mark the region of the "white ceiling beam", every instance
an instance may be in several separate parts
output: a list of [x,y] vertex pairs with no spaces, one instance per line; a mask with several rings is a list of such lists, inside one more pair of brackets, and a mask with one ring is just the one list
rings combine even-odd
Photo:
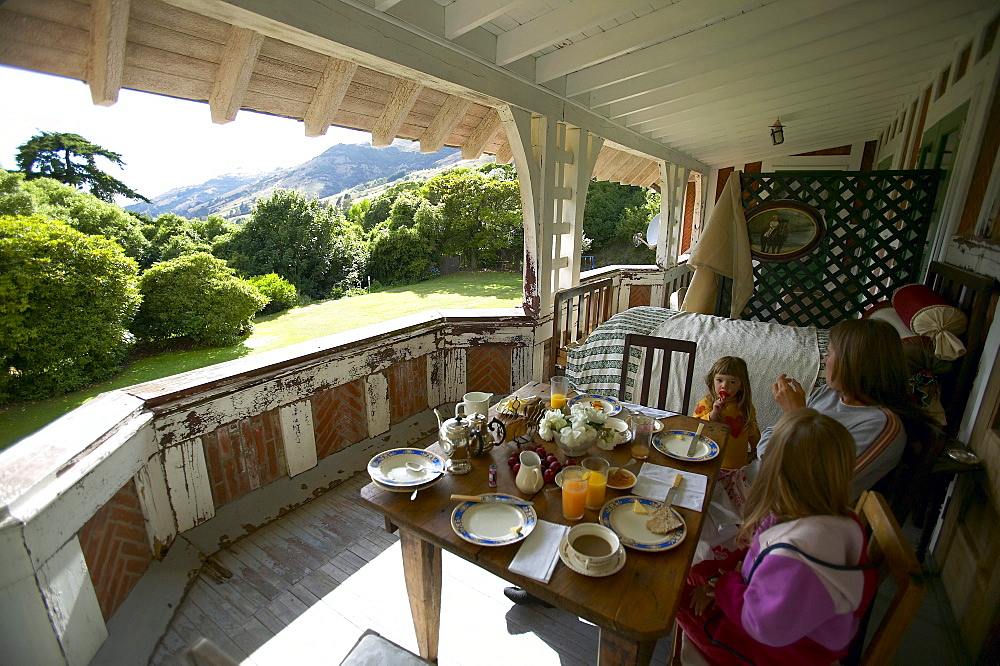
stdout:
[[566,81],[566,94],[572,97],[609,85],[664,68],[691,58],[695,53],[703,56],[712,51],[759,39],[779,26],[787,26],[789,14],[801,21],[853,2],[853,0],[796,0],[792,4],[786,1],[775,2],[703,28],[568,75]]
[[347,92],[351,82],[358,68],[358,64],[330,57],[328,61],[318,86],[304,118],[305,134],[310,137],[324,135],[334,119]]
[[385,104],[382,114],[375,120],[372,130],[372,138],[371,142],[374,147],[382,147],[389,146],[396,137],[406,118],[424,87],[415,82],[401,79],[397,83]]
[[642,48],[658,43],[716,21],[732,12],[743,13],[761,5],[761,0],[744,0],[735,6],[733,0],[681,0],[668,6],[537,58],[535,80],[539,83],[552,80]]
[[705,81],[709,86],[713,78],[733,82],[766,74],[771,75],[781,70],[828,60],[830,52],[849,53],[851,49],[881,41],[882,32],[873,26],[889,30],[887,38],[904,29],[898,18],[899,5],[915,3],[909,0],[888,0],[878,3],[867,3],[853,11],[834,12],[801,22],[780,39],[777,33],[762,35],[760,40],[721,50],[594,91],[589,99],[592,106],[615,105],[622,116],[678,96],[672,90],[679,84]]
[[374,8],[378,10],[384,12],[390,9],[401,2],[401,0],[380,0],[374,4]]
[[420,148],[421,153],[434,153],[439,151],[444,145],[447,139],[463,119],[471,104],[468,100],[455,96],[449,96],[431,122],[419,138]]
[[263,35],[255,31],[235,26],[231,27],[220,65],[217,71],[212,92],[209,99],[212,122],[222,124],[232,121],[241,106],[264,39]]
[[129,0],[91,0],[90,41],[88,59],[88,83],[94,104],[108,106],[117,102],[124,70],[125,52],[130,6]]
[[491,108],[484,117],[480,123],[462,146],[462,155],[463,159],[476,159],[482,154],[485,147],[502,129],[502,124],[499,115],[496,110]]
[[831,134],[825,134],[819,138],[808,138],[801,142],[795,141],[793,145],[788,141],[776,147],[772,146],[768,138],[762,143],[756,145],[744,142],[737,144],[730,144],[716,150],[706,151],[705,158],[712,164],[719,168],[729,166],[742,167],[748,154],[753,155],[756,161],[760,160],[773,161],[788,157],[793,154],[815,151],[837,146],[876,139],[878,132],[884,127],[875,122],[865,125],[860,125],[848,130]]
[[454,39],[477,27],[482,25],[528,1],[529,0],[458,0],[444,7],[445,25],[445,38]]
[[637,7],[649,4],[649,0],[616,0],[612,3],[605,0],[575,0],[575,1],[541,15],[497,36],[496,57],[497,64],[504,65],[508,64],[568,37],[594,27],[610,18]]

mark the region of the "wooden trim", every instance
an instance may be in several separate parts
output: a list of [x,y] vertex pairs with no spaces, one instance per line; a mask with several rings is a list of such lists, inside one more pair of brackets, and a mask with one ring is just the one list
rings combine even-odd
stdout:
[[[987,123],[979,147],[979,151],[967,192],[965,202],[956,232],[957,236],[976,237],[979,231],[977,227],[982,206],[988,189],[997,155],[1000,148],[1000,86],[996,86],[987,119]],[[991,240],[1000,240],[1000,228],[994,228]]]
[[396,137],[420,94],[423,90],[423,86],[412,81],[401,79],[393,90],[385,104],[382,113],[376,120],[371,132],[372,137],[371,142],[373,146],[379,147],[389,146]]
[[235,119],[236,114],[242,105],[264,38],[260,33],[233,25],[230,30],[223,56],[216,74],[213,90],[209,99],[212,121],[216,123],[227,123]]
[[905,167],[901,163],[899,168],[913,169],[916,165],[919,153],[919,148],[921,143],[931,96],[931,86],[924,90],[924,93],[920,108],[919,116],[912,133],[911,142],[908,159]]
[[501,131],[502,127],[500,116],[495,109],[490,109],[479,124],[466,141],[462,147],[462,155],[463,159],[476,159],[481,155],[486,145]]
[[358,64],[330,57],[304,118],[306,136],[312,137],[324,135],[339,111],[344,98],[353,79],[358,69]]
[[455,96],[449,96],[431,122],[421,135],[419,139],[421,153],[436,153],[444,146],[446,140],[460,123],[471,105],[471,101]]
[[90,43],[88,69],[89,85],[93,104],[108,106],[117,102],[125,65],[125,52],[129,18],[130,0],[93,0],[91,4]]

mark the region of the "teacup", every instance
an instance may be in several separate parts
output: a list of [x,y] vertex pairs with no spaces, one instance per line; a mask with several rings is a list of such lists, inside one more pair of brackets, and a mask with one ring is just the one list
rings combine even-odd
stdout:
[[570,556],[587,570],[601,569],[611,563],[620,548],[620,539],[614,531],[603,525],[595,523],[581,523],[571,528],[567,535],[567,549]]

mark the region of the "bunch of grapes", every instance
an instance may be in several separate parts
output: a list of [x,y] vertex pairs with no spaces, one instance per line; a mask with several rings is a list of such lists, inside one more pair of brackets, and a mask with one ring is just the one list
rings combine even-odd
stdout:
[[[540,446],[534,449],[541,461],[541,465],[543,472],[543,478],[546,483],[554,482],[556,476],[561,469],[565,466],[575,464],[572,460],[568,460],[565,464],[559,462],[555,455],[547,452],[543,447]],[[519,451],[514,451],[508,459],[508,465],[511,469],[515,477],[521,466],[519,459]]]

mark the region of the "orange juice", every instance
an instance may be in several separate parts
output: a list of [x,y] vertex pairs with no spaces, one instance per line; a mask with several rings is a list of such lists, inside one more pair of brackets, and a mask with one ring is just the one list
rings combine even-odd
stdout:
[[592,470],[589,475],[586,497],[586,507],[590,509],[600,509],[603,505],[606,492],[607,477],[605,473]]
[[588,483],[585,475],[586,471],[581,468],[573,469],[572,467],[563,470],[562,497],[562,509],[564,517],[569,520],[578,520],[583,519],[588,491]]
[[550,396],[550,409],[558,409],[563,407],[567,402],[567,397],[563,394],[555,394],[555,393]]

